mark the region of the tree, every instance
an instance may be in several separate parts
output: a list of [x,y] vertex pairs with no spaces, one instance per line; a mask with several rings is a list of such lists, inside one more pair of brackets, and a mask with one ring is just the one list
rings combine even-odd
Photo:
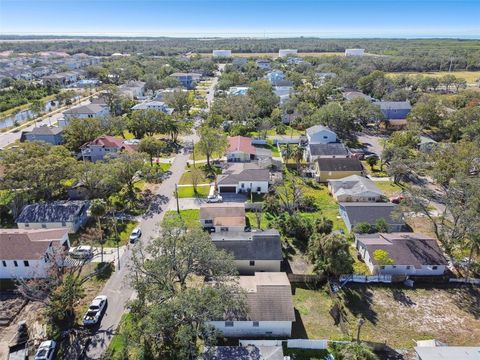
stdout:
[[375,105],[370,101],[363,98],[356,98],[349,101],[345,104],[345,110],[350,113],[354,120],[364,127],[373,122],[377,123],[384,118],[384,116],[380,109],[380,107]]
[[336,132],[339,137],[345,140],[353,140],[355,132],[358,128],[354,118],[350,112],[345,110],[343,106],[338,102],[330,102],[317,110],[307,119],[310,125],[321,124],[327,126]]
[[422,128],[435,128],[439,126],[444,115],[441,110],[441,105],[433,98],[427,98],[422,101],[417,102],[417,103],[412,109],[407,118],[410,121],[417,123]]
[[268,81],[264,80],[259,80],[250,84],[247,96],[252,99],[258,109],[258,117],[269,117],[274,109],[279,103],[279,98],[273,92],[272,85]]
[[96,118],[75,118],[69,120],[68,125],[65,127],[64,132],[65,146],[70,150],[76,152],[80,150],[81,146],[88,142],[93,140],[98,137],[104,133],[100,119]]
[[338,276],[344,274],[350,274],[353,270],[353,260],[349,252],[349,243],[343,235],[334,233],[326,235],[320,234],[315,234],[310,238],[308,246],[308,254],[314,266],[315,271],[333,276]]
[[38,116],[45,111],[45,103],[41,100],[33,100],[30,106],[30,110],[37,116]]
[[[131,282],[138,295],[131,305],[132,323],[133,330],[131,334],[136,340],[136,347],[150,352],[152,358],[191,359],[198,355],[197,340],[202,339],[207,346],[214,344],[216,332],[207,322],[213,319],[238,318],[246,315],[245,297],[235,281],[236,270],[232,255],[216,249],[207,234],[198,226],[188,226],[179,215],[167,215],[162,224],[162,235],[153,241],[145,250],[139,249],[134,252]],[[210,279],[212,284],[204,284],[204,278]]]
[[193,188],[194,188],[194,192],[197,193],[197,187],[202,178],[204,177],[202,172],[199,168],[195,167],[193,167],[190,171],[190,175]]
[[331,352],[335,359],[342,360],[377,360],[379,359],[375,354],[366,344],[359,342],[352,342],[347,344],[336,344],[331,347]]
[[207,159],[207,167],[211,167],[210,161],[211,157],[215,154],[219,154],[221,155],[225,153],[228,144],[226,135],[217,129],[212,128],[207,126],[202,126],[199,130],[200,139],[197,144],[197,148],[201,154],[205,155]]
[[164,100],[166,104],[170,107],[175,109],[175,111],[185,114],[189,112],[194,103],[194,97],[192,92],[185,91],[181,89],[175,89],[174,91],[167,94],[166,95]]
[[138,150],[145,153],[149,155],[150,161],[151,166],[153,166],[153,158],[161,155],[165,148],[165,143],[162,141],[158,139],[151,136],[142,139],[139,144]]
[[378,161],[378,158],[375,156],[370,156],[367,160],[367,162],[372,170],[373,170],[374,166],[377,165]]
[[381,266],[390,265],[394,265],[395,261],[391,258],[389,253],[385,250],[381,249],[378,249],[373,252],[373,258],[377,264]]
[[137,139],[142,139],[145,135],[152,136],[156,133],[161,132],[163,127],[165,126],[165,122],[167,115],[160,110],[152,109],[148,109],[144,110],[136,110],[128,117],[127,124],[127,129],[134,134]]
[[95,199],[91,201],[89,210],[90,210],[91,215],[96,218],[97,223],[99,238],[98,240],[101,246],[101,263],[103,263],[103,246],[105,242],[105,240],[103,236],[103,232],[101,224],[101,218],[105,215],[107,208],[107,206],[104,200],[100,199]]
[[388,233],[389,231],[389,229],[388,224],[384,218],[381,218],[376,221],[375,228],[376,232],[383,233]]
[[138,175],[145,173],[145,164],[146,160],[144,154],[140,153],[122,153],[115,158],[109,161],[109,166],[110,176],[121,180],[123,185],[126,187],[126,193],[128,198],[132,201],[136,200],[135,183],[138,179]]
[[365,222],[355,224],[353,231],[354,233],[363,234],[367,234],[372,232],[372,228],[370,224]]

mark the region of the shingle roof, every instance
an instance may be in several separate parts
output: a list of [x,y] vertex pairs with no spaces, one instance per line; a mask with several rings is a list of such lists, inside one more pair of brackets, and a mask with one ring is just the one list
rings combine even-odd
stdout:
[[314,156],[345,156],[349,154],[348,150],[344,144],[340,143],[328,143],[326,144],[309,144],[310,154]]
[[202,356],[203,360],[278,360],[283,360],[284,358],[283,350],[282,346],[267,346],[247,345],[245,346],[219,346],[206,348]]
[[338,196],[343,194],[352,195],[359,195],[363,193],[367,192],[375,194],[379,196],[384,195],[381,191],[372,180],[358,175],[352,175],[347,177],[339,179],[329,181],[329,184],[332,189],[333,193]]
[[253,276],[240,276],[239,281],[239,285],[247,292],[248,315],[248,319],[254,321],[295,321],[295,314],[292,299],[292,295],[290,283],[286,274],[281,272],[275,273],[270,273],[264,272],[262,273],[257,273]]
[[446,265],[447,261],[436,240],[430,237],[421,234],[413,233],[376,233],[378,234],[358,235],[356,237],[357,241],[365,246],[370,255],[371,261],[375,264],[377,263],[373,257],[373,252],[378,249],[385,250],[394,261],[396,265],[410,265],[419,268],[423,265]]
[[111,136],[105,135],[103,135],[89,142],[82,145],[82,149],[93,145],[98,146],[102,146],[108,148],[113,148],[124,149],[128,151],[135,151],[137,146],[125,143],[125,140]]
[[350,92],[345,92],[343,93],[343,97],[347,100],[352,100],[356,98],[363,98],[372,102],[373,98],[361,92],[355,91],[348,91]]
[[0,260],[33,260],[40,259],[44,256],[46,251],[50,247],[52,242],[58,242],[63,239],[68,232],[68,229],[51,229],[31,230],[9,229],[0,229],[0,247],[1,251],[0,256]]
[[398,110],[402,109],[403,110],[409,110],[412,108],[410,102],[406,101],[378,101],[373,103],[381,108],[379,109],[385,110],[389,110],[393,109]]
[[57,135],[62,133],[63,131],[63,129],[59,127],[55,126],[38,126],[40,127],[36,127],[30,131],[27,132],[36,135]]
[[211,233],[212,240],[216,247],[231,252],[234,256],[235,260],[282,260],[283,258],[280,236],[277,230],[272,229],[261,232],[243,232],[239,234],[232,234],[231,232],[219,233]]
[[321,125],[314,125],[314,126],[307,128],[306,131],[307,134],[310,135],[317,133],[321,131],[327,131],[333,133],[334,133],[332,130],[325,126]]
[[236,163],[230,165],[225,171],[225,172],[217,177],[219,185],[237,185],[241,181],[269,181],[270,173],[268,169],[264,169],[256,164],[252,163]]
[[92,104],[88,104],[72,108],[67,110],[62,113],[66,114],[70,114],[74,115],[79,114],[95,114],[103,111],[104,107],[100,105],[95,103],[90,103]]
[[229,146],[227,151],[228,153],[236,151],[239,151],[250,154],[256,154],[256,149],[252,144],[252,139],[248,137],[239,136],[235,136],[233,137],[229,137],[228,140]]
[[358,159],[350,158],[318,158],[317,162],[321,171],[362,171],[363,167],[361,163]]
[[359,223],[367,223],[373,225],[380,219],[384,219],[389,224],[404,224],[404,222],[393,213],[397,206],[396,204],[390,203],[359,203],[353,202],[351,203],[339,203],[340,207],[345,210],[351,225],[353,226]]
[[60,201],[56,202],[49,202],[26,205],[22,210],[16,221],[18,223],[40,223],[63,222],[70,222],[74,220],[76,216],[87,210],[89,203],[85,201]]

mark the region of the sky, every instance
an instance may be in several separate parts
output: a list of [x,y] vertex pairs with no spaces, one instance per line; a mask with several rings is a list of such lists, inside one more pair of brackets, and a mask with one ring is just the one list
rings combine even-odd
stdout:
[[41,35],[90,35],[200,37],[218,36],[225,37],[283,37],[306,36],[329,37],[453,37],[480,38],[480,0],[255,0],[48,0],[0,0],[0,34]]

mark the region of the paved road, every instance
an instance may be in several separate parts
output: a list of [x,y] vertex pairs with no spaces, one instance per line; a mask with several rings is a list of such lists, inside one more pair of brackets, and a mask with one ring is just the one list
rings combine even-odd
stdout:
[[[0,134],[0,149],[1,149],[16,141],[20,139],[22,131],[31,131],[34,127],[38,127],[44,125],[52,125],[56,124],[58,120],[62,118],[63,116],[62,112],[60,112],[55,114],[25,128],[20,131],[16,132],[10,131]],[[70,107],[75,107],[80,105],[84,105],[90,103],[90,100],[86,100],[75,104]]]
[[362,133],[358,135],[358,141],[366,146],[368,151],[370,151],[376,154],[380,157],[382,156],[383,149],[383,145],[381,141],[381,140],[386,139],[386,137],[375,135],[371,135],[363,133]]

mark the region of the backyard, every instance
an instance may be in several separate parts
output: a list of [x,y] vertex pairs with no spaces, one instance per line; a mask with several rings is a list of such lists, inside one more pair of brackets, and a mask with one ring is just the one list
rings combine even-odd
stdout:
[[[361,332],[361,339],[376,342],[386,342],[388,346],[395,348],[408,348],[414,346],[414,340],[429,339],[434,338],[450,345],[476,345],[480,336],[480,293],[478,289],[465,286],[437,286],[433,287],[406,288],[402,286],[349,285],[343,288],[342,296],[347,320],[347,326],[350,336],[355,337],[358,318],[362,317],[366,320]],[[345,337],[333,320],[329,312],[332,301],[325,288],[313,289],[296,287],[293,302],[299,319],[294,325],[294,334],[298,337],[340,339]]]

